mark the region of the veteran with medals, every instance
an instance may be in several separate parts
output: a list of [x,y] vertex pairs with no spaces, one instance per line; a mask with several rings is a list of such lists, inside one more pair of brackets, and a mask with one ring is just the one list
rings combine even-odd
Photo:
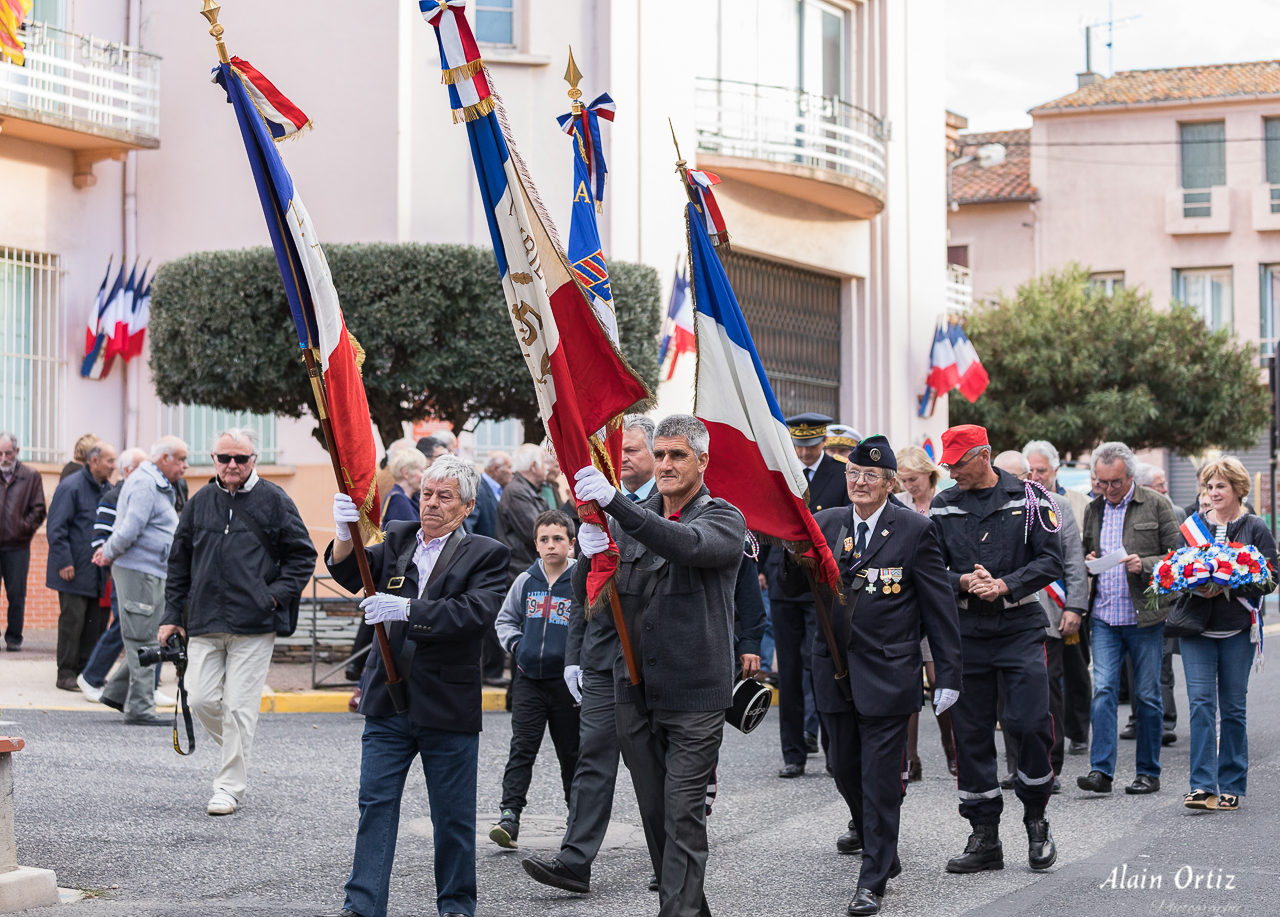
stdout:
[[[837,649],[847,660],[851,701],[837,689],[830,649],[821,633],[812,642],[812,662],[815,694],[824,729],[831,736],[830,755],[836,783],[854,815],[847,842],[861,841],[862,859],[856,893],[847,911],[851,915],[878,914],[888,879],[901,873],[897,849],[908,721],[922,706],[921,636],[928,636],[936,667],[938,713],[953,705],[959,694],[962,673],[958,612],[934,528],[928,519],[890,499],[896,476],[896,458],[886,438],[877,434],[862,441],[848,456],[846,480],[852,506],[822,511],[814,515],[840,567],[846,603],[831,603]],[[783,571],[784,587],[798,594],[807,588],[809,579],[789,555]]]

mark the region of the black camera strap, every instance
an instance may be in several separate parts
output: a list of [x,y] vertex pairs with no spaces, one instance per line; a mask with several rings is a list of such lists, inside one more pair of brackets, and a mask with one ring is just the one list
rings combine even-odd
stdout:
[[[194,753],[195,743],[193,724],[191,712],[188,702],[188,693],[185,686],[185,665],[178,669],[178,705],[175,706],[174,717],[173,742],[175,750],[180,756],[186,756]],[[183,752],[180,742],[180,737],[178,723],[179,707],[185,723],[185,727],[188,739],[188,750]]]

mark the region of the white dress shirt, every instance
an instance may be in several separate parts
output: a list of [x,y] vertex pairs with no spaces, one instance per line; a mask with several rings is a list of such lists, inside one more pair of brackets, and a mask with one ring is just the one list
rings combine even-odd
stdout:
[[416,535],[417,547],[413,556],[413,560],[418,571],[419,591],[419,599],[425,594],[427,584],[446,541],[452,533],[432,539],[428,542],[424,542],[423,535],[420,529]]

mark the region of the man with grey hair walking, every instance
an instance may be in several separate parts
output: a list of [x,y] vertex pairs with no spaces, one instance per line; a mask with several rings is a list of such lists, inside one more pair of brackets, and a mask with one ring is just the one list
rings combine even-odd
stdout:
[[1116,720],[1121,664],[1126,651],[1132,660],[1134,674],[1132,697],[1137,716],[1136,778],[1124,790],[1130,794],[1147,794],[1159,791],[1163,709],[1160,681],[1163,647],[1163,623],[1171,604],[1166,600],[1148,605],[1144,595],[1155,564],[1178,543],[1178,523],[1168,499],[1136,483],[1137,460],[1131,449],[1121,442],[1106,442],[1093,450],[1092,469],[1100,493],[1087,508],[1082,533],[1086,562],[1102,559],[1107,564],[1092,574],[1094,582],[1090,612],[1090,641],[1093,655],[1094,693],[1091,711],[1092,732],[1091,771],[1076,780],[1080,788],[1097,793],[1111,793],[1117,758]]
[[151,446],[149,457],[126,480],[121,489],[111,536],[96,551],[92,561],[99,566],[111,566],[113,581],[118,594],[117,602],[125,659],[102,691],[101,702],[123,712],[127,724],[167,726],[169,721],[156,715],[154,698],[155,670],[140,663],[138,650],[153,641],[163,612],[165,586],[170,548],[179,518],[175,508],[175,484],[187,472],[188,445],[179,438],[166,435]]
[[232,428],[219,435],[212,452],[215,477],[190,498],[180,516],[168,560],[165,610],[157,636],[162,644],[176,634],[188,641],[190,706],[221,751],[221,765],[213,780],[214,792],[205,810],[211,815],[231,815],[243,800],[247,787],[248,761],[276,635],[290,635],[296,625],[296,603],[314,571],[316,552],[294,502],[280,487],[256,475],[256,435],[253,430]]
[[19,461],[20,444],[13,433],[0,431],[0,577],[8,599],[7,622],[5,633],[6,651],[18,652],[22,645],[27,575],[29,570],[31,541],[46,515],[43,485],[40,473]]
[[[659,887],[660,917],[689,917],[710,914],[703,891],[707,856],[706,803],[707,777],[718,760],[726,709],[731,707],[736,665],[734,650],[734,597],[746,528],[742,513],[722,499],[711,497],[702,479],[709,462],[709,435],[704,423],[691,415],[671,415],[656,426],[654,454],[657,492],[640,504],[627,499],[594,467],[581,468],[575,475],[575,497],[581,501],[594,500],[613,520],[620,561],[615,582],[641,683],[633,685],[623,658],[614,662],[615,710],[620,747],[632,778]],[[608,535],[589,522],[579,529],[579,545],[585,559],[574,567],[574,587],[577,600],[586,607],[586,581],[596,556],[608,547]]]

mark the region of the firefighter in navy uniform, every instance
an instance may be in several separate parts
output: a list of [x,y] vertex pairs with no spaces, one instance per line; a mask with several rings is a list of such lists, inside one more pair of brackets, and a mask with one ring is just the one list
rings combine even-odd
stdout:
[[[812,694],[809,651],[817,625],[813,595],[807,589],[794,596],[786,595],[781,586],[782,549],[765,546],[762,550],[760,566],[769,587],[770,616],[776,647],[779,696],[779,723],[783,766],[777,776],[784,778],[800,777],[805,773],[807,755],[817,751],[817,717],[807,717],[806,695]],[[804,466],[808,487],[808,505],[812,513],[835,507],[847,507],[850,503],[845,480],[845,464],[824,452],[831,417],[817,413],[805,413],[788,418],[786,422],[798,457]]]
[[[961,646],[956,604],[937,541],[936,530],[927,519],[890,498],[896,479],[896,458],[886,439],[878,434],[859,443],[848,456],[847,487],[853,506],[823,511],[814,515],[841,571],[846,603],[831,605],[836,643],[847,664],[848,691],[838,690],[830,647],[820,631],[811,646],[815,694],[824,729],[830,736],[830,757],[836,784],[854,816],[845,839],[850,852],[862,852],[857,891],[847,913],[854,916],[878,914],[887,881],[901,872],[897,850],[908,722],[922,708],[921,637],[927,635],[936,665],[939,712],[954,704],[961,687]],[[784,586],[792,592],[808,589],[808,578],[789,556],[784,568]],[[831,590],[821,587],[830,603]]]
[[957,752],[960,813],[973,827],[965,851],[947,862],[947,872],[965,873],[1004,868],[998,828],[1003,805],[995,740],[998,673],[1003,675],[1008,689],[1000,727],[1018,741],[1019,754],[1013,789],[1023,804],[1031,869],[1047,869],[1055,863],[1056,850],[1045,813],[1054,778],[1050,758],[1054,727],[1049,710],[1049,689],[1044,644],[1047,619],[1038,597],[1039,591],[1063,576],[1063,558],[1056,507],[1040,492],[1029,501],[1030,487],[1009,473],[992,467],[987,431],[979,425],[961,425],[944,431],[942,463],[958,486],[942,491],[933,499],[931,514],[958,604],[963,657],[963,692],[951,712]]

